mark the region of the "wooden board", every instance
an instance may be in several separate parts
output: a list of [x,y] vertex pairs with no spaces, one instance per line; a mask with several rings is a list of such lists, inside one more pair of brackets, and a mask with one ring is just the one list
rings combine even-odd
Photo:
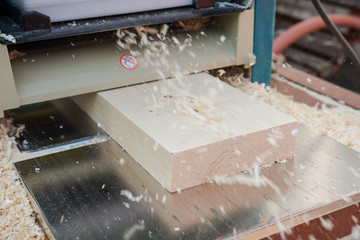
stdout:
[[74,97],[75,102],[91,116],[116,141],[145,169],[160,183],[171,192],[192,187],[212,180],[216,175],[227,175],[247,169],[255,165],[266,164],[293,156],[295,148],[295,135],[297,124],[295,119],[251,98],[238,90],[205,73],[189,75],[180,81],[174,79],[166,80]]
[[355,92],[334,84],[325,80],[312,75],[306,73],[295,68],[278,65],[277,64],[276,71],[280,76],[285,77],[285,78],[302,86],[304,86],[314,91],[334,99],[340,101],[344,102],[345,104],[357,109],[360,109],[360,95]]

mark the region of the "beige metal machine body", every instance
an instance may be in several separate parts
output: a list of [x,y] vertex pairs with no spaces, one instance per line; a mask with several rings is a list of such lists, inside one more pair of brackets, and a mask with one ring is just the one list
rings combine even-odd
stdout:
[[[107,41],[100,44],[90,41],[86,44],[58,48],[54,45],[52,49],[43,50],[37,43],[37,48],[26,52],[26,62],[21,59],[9,60],[8,47],[0,44],[0,117],[3,117],[4,111],[23,105],[40,102],[129,85],[159,79],[159,70],[167,77],[173,76],[173,72],[165,66],[159,66],[156,70],[140,60],[138,68],[134,70],[128,70],[122,67],[119,60],[121,56],[130,53],[125,50],[121,51],[117,49],[115,41]],[[170,52],[169,61],[176,61],[180,69],[188,73],[234,65],[244,65],[248,67],[256,62],[253,53],[254,9],[249,9],[242,12],[216,17],[216,24],[207,29],[204,36],[198,37],[199,33],[187,32],[176,35],[180,42],[190,34],[192,38],[192,44],[182,52],[175,46],[169,47]],[[144,50],[139,47],[138,51],[143,54]]]

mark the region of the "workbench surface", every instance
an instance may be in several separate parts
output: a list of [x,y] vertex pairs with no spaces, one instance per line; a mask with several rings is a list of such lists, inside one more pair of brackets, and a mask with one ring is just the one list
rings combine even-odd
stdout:
[[[177,193],[171,194],[164,189],[125,152],[112,140],[94,145],[16,163],[20,175],[31,195],[35,197],[37,206],[44,215],[49,228],[57,239],[117,239],[121,236],[125,239],[171,239],[175,238],[192,239],[224,238],[231,239],[238,237],[249,239],[265,237],[301,223],[307,223],[311,220],[354,204],[360,201],[360,163],[358,153],[328,137],[310,130],[301,124],[297,136],[296,158],[262,168],[259,174],[254,171],[217,179],[217,183],[210,183]],[[330,220],[322,220],[323,226],[329,228],[333,225]]]

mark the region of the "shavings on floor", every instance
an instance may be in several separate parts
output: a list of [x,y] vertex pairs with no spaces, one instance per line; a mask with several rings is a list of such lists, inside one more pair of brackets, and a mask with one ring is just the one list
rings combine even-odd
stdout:
[[7,130],[6,124],[4,120],[0,118],[0,239],[46,239],[46,237],[39,225],[38,225],[32,208],[24,190],[23,189],[14,169],[10,160],[11,159],[13,140],[7,136],[6,132]]

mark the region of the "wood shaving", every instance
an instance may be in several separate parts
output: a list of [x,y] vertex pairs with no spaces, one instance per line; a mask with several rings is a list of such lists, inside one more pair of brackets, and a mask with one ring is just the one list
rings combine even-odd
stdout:
[[159,32],[158,29],[157,29],[153,27],[148,27],[138,26],[140,27],[135,27],[135,29],[137,33],[137,35],[141,37],[143,34],[144,33],[148,33],[152,35],[156,35]]
[[225,70],[221,69],[220,70],[219,68],[218,73],[220,77],[224,75],[226,73]]
[[175,23],[175,27],[182,29],[184,31],[200,31],[198,30],[205,28],[203,27],[210,24],[214,24],[214,19],[212,18],[200,18],[198,19],[193,19],[181,21]]
[[16,42],[15,36],[14,38],[12,35],[8,35],[3,33],[2,34],[0,30],[0,38],[1,38],[7,41],[11,42],[15,44]]
[[4,119],[0,119],[0,195],[0,239],[47,239],[41,228],[37,223],[34,212],[23,188],[10,161],[12,152],[13,138],[7,136],[8,123]]
[[20,52],[15,49],[9,52],[9,59],[11,60],[15,60],[19,58],[23,58],[26,54],[27,53]]
[[164,36],[166,36],[169,29],[169,25],[165,24],[164,24],[161,26],[160,33],[161,34]]

